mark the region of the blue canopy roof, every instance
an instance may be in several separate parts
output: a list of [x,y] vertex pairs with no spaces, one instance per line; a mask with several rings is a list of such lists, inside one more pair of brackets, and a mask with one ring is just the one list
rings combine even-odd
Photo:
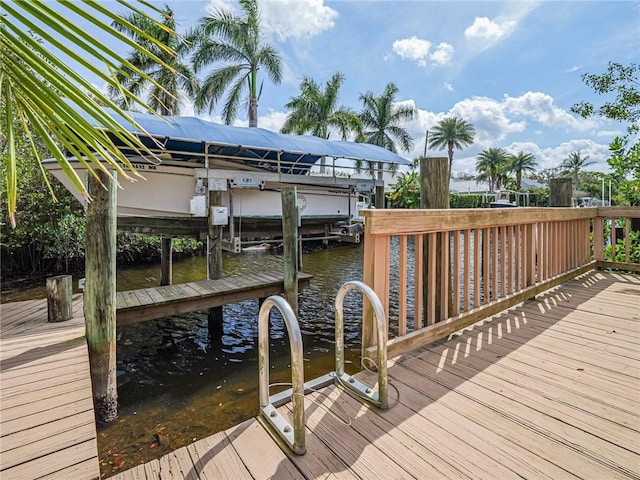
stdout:
[[275,166],[278,157],[289,173],[303,173],[322,157],[329,157],[409,165],[409,161],[398,155],[375,145],[342,141],[331,141],[308,135],[287,135],[259,128],[237,127],[218,124],[193,117],[160,117],[152,114],[130,113],[132,117],[146,132],[141,131],[133,126],[128,120],[108,109],[111,116],[121,125],[129,131],[138,135],[149,148],[156,150],[158,146],[149,136],[153,137],[169,151],[174,159],[196,160],[202,159],[205,153],[241,160],[245,163],[257,166]]

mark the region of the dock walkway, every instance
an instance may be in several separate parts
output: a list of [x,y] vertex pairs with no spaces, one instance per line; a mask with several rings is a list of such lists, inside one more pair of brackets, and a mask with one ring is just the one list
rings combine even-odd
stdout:
[[[367,408],[334,386],[306,396],[307,452],[304,456],[286,456],[257,420],[251,420],[115,476],[119,479],[256,479],[377,478],[386,480],[403,478],[500,479],[519,478],[575,478],[640,479],[640,277],[593,271],[550,291],[529,302],[467,328],[450,339],[395,358],[389,364],[391,408],[385,412]],[[371,374],[361,374],[362,379],[371,382]]]
[[[282,273],[268,272],[256,272],[250,274],[229,276],[219,279],[193,282],[118,292],[116,296],[116,321],[119,326],[210,308],[258,298],[264,298],[284,292],[284,281]],[[299,289],[306,288],[312,276],[299,271],[298,276]]]
[[88,355],[80,294],[74,297],[74,319],[61,323],[47,323],[47,300],[19,302],[1,305],[0,310],[0,479],[5,480],[53,479],[92,479],[100,477]]

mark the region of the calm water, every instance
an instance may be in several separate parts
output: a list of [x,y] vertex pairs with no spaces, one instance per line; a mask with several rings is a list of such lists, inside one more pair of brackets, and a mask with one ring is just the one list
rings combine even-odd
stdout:
[[[256,415],[258,410],[257,322],[258,310],[257,300],[224,307],[224,333],[221,339],[212,342],[208,337],[206,311],[147,322],[118,329],[119,419],[98,431],[98,443],[102,473],[108,476],[230,427]],[[362,246],[348,245],[303,254],[303,270],[313,275],[311,286],[301,293],[299,303],[299,320],[304,342],[305,379],[309,380],[334,370],[334,320],[333,305],[338,288],[348,280],[362,280]],[[361,297],[353,292],[345,300],[345,353],[348,371],[355,372],[358,368],[361,325]],[[274,313],[271,331],[271,382],[290,382],[289,347],[284,322]],[[261,251],[237,255],[225,254],[223,262],[225,276],[261,270],[282,270],[282,257],[278,254]],[[118,270],[117,290],[125,290],[159,285],[160,265],[123,269]],[[206,263],[204,257],[173,262],[173,283],[206,279]],[[17,292],[3,292],[3,301],[45,297],[44,287]]]

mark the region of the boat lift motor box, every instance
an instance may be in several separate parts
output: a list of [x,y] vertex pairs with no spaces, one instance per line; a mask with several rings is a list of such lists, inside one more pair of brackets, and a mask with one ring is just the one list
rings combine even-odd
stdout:
[[211,209],[211,225],[223,226],[228,225],[228,211],[227,207],[219,206],[212,206]]

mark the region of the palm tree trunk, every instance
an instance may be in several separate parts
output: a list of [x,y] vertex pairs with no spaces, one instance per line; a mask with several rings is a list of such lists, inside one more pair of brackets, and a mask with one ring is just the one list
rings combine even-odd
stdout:
[[453,142],[448,142],[448,147],[449,167],[449,178],[451,178],[452,174],[452,166],[454,150],[453,149]]
[[257,127],[258,125],[258,116],[257,112],[258,110],[258,106],[257,99],[255,98],[250,98],[249,107],[249,127]]

